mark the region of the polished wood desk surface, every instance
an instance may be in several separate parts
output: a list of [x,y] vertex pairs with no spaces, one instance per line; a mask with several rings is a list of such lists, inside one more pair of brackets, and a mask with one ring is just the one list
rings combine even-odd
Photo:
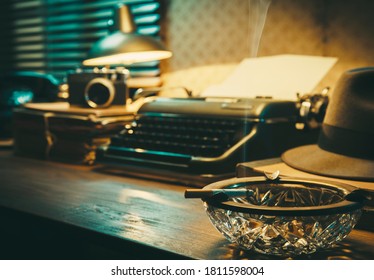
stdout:
[[[211,225],[200,200],[185,200],[184,195],[185,186],[175,185],[147,180],[105,174],[98,172],[92,167],[80,166],[15,157],[10,150],[6,151],[2,150],[0,154],[0,212],[14,212],[27,215],[32,219],[40,218],[51,222],[51,226],[63,225],[67,228],[77,228],[82,241],[92,235],[100,235],[100,246],[104,247],[108,244],[119,251],[115,258],[155,259],[160,258],[165,259],[267,259],[272,257],[242,251],[224,239]],[[374,233],[361,230],[353,230],[349,237],[334,248],[315,254],[298,258],[306,259],[374,259]],[[23,228],[22,235],[28,236],[28,228]],[[127,253],[121,256],[121,250]],[[73,253],[68,258],[75,258]]]

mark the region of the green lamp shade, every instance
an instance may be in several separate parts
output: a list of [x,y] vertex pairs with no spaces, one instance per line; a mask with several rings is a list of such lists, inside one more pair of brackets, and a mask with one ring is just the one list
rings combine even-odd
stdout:
[[83,61],[83,64],[87,66],[92,66],[120,64],[129,65],[134,63],[166,59],[172,56],[171,52],[165,49],[163,45],[153,37],[132,33],[124,33],[120,31],[117,31],[100,40],[93,45],[88,55],[87,59]]
[[92,48],[88,54],[87,59],[83,61],[83,65],[88,66],[117,65],[129,65],[134,63],[152,61],[165,59],[171,57],[172,53],[166,49],[160,41],[150,36],[135,33],[136,28],[130,11],[126,5],[120,5],[115,11],[115,31],[93,44]]

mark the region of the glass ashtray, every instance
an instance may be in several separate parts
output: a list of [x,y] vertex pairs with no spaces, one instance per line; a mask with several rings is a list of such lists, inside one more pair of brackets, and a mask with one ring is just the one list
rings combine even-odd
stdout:
[[278,178],[272,181],[265,177],[251,177],[247,178],[236,178],[213,183],[203,188],[200,192],[211,193],[206,197],[202,197],[207,215],[218,231],[231,242],[238,244],[242,249],[251,250],[265,254],[281,256],[289,256],[314,253],[318,250],[328,248],[345,238],[355,226],[361,215],[363,204],[362,199],[352,199],[357,188],[343,183],[295,178]]

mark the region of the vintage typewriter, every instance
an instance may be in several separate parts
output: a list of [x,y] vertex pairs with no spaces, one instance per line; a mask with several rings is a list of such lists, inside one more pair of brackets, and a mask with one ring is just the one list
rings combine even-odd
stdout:
[[280,156],[283,151],[295,146],[316,142],[319,129],[301,129],[296,126],[300,121],[300,104],[296,102],[275,100],[267,98],[239,99],[225,98],[157,98],[140,106],[134,121],[126,126],[123,131],[111,138],[111,144],[98,152],[99,162],[104,163],[106,171],[117,172],[133,175],[176,182],[189,185],[198,186],[220,179],[234,176],[236,163]]

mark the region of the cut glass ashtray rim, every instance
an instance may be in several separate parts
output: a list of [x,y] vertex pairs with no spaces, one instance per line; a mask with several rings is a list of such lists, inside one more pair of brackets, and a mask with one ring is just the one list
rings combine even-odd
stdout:
[[245,177],[243,178],[235,178],[219,181],[208,185],[203,188],[204,189],[244,188],[250,186],[258,186],[266,184],[273,186],[280,187],[284,185],[297,184],[299,185],[319,187],[335,191],[340,192],[343,197],[341,201],[325,205],[294,207],[273,206],[263,205],[245,204],[231,199],[223,201],[214,198],[214,197],[204,200],[207,204],[215,207],[238,212],[274,216],[316,216],[336,214],[345,213],[360,209],[364,206],[361,201],[352,201],[344,198],[344,197],[358,188],[344,183],[327,180],[309,179],[285,177],[274,180],[269,180],[264,177]]

